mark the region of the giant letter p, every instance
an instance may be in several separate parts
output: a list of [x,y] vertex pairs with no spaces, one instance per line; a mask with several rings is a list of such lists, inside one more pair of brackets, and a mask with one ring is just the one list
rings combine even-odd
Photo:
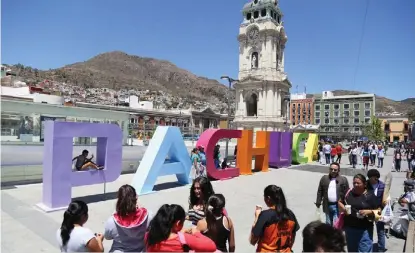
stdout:
[[[71,201],[71,190],[73,186],[80,186],[96,184],[115,181],[121,173],[122,159],[122,133],[120,128],[114,124],[106,124],[86,123],[45,121],[45,136],[43,166],[43,197],[42,202],[37,206],[46,211],[52,211],[66,208]],[[97,152],[96,163],[105,167],[103,170],[92,170],[72,172],[72,147],[73,137],[97,137]]]

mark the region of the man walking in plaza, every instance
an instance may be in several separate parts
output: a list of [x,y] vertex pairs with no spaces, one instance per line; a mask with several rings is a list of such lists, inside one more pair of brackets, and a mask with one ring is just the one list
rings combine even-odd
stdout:
[[338,211],[338,206],[337,204],[340,196],[344,196],[349,189],[349,185],[348,181],[346,177],[340,175],[340,165],[334,162],[330,164],[330,170],[328,175],[324,175],[320,180],[317,192],[317,196],[315,204],[317,208],[320,208],[321,204],[323,204],[323,211],[326,215],[326,223],[332,226],[337,219],[339,214]]
[[325,157],[326,165],[329,164],[330,164],[331,154],[331,147],[330,143],[326,142],[327,143],[323,146],[323,150]]

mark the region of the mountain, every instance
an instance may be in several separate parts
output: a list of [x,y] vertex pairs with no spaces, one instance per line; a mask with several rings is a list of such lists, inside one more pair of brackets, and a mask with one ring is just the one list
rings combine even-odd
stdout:
[[[376,95],[376,113],[383,112],[389,113],[393,112],[397,112],[407,114],[410,112],[415,110],[415,98],[408,98],[404,100],[400,101],[396,101],[388,98]],[[365,92],[349,90],[335,90],[331,92],[333,92],[335,96],[347,95],[351,95],[368,94]]]
[[116,90],[125,89],[163,91],[172,95],[190,100],[205,101],[217,103],[227,101],[227,95],[228,91],[227,87],[215,80],[197,76],[167,61],[141,57],[127,54],[119,51],[114,51],[98,55],[86,61],[72,64],[56,69],[52,69],[43,71],[18,64],[10,67],[24,80],[22,81],[37,83],[44,80],[50,80],[80,86],[84,88],[110,88]]

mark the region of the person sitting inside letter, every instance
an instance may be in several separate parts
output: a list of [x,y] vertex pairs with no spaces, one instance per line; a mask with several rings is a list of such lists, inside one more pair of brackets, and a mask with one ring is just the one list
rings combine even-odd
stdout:
[[90,168],[96,169],[99,170],[104,168],[101,166],[99,166],[93,162],[92,161],[93,157],[94,159],[94,155],[91,156],[91,158],[87,158],[89,153],[88,150],[83,150],[81,155],[77,156],[78,157],[73,158],[72,162],[76,160],[75,168],[79,171],[83,170],[87,170]]

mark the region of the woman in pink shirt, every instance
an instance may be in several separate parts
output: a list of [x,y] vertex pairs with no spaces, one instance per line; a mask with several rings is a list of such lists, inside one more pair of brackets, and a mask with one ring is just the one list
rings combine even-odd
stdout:
[[190,250],[197,252],[216,252],[216,245],[212,240],[205,236],[195,229],[190,233],[183,229],[186,214],[184,210],[181,206],[173,204],[172,205],[164,204],[158,211],[150,224],[150,228],[145,237],[146,247],[146,252],[186,252]]

